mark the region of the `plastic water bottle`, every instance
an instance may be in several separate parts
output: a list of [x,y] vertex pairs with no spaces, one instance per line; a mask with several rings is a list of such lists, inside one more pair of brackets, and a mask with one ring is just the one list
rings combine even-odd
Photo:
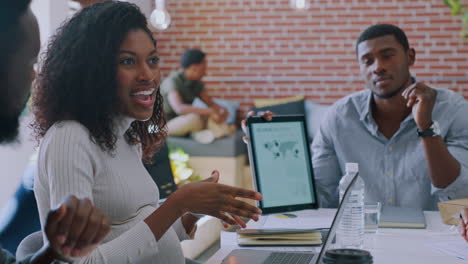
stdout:
[[[337,239],[342,248],[357,248],[359,249],[363,247],[365,226],[364,225],[364,193],[365,187],[364,182],[359,175],[351,190],[351,194],[347,203],[342,206],[345,206],[337,234]],[[358,172],[359,168],[357,163],[346,163],[346,173],[340,181],[339,186],[340,202],[342,201],[346,188],[347,188],[356,172]]]

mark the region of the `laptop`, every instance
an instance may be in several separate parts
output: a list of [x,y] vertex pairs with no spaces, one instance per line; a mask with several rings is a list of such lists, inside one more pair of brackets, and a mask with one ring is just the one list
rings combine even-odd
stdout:
[[249,117],[247,121],[247,134],[249,139],[248,152],[253,184],[256,191],[262,193],[263,200],[257,202],[257,206],[261,209],[264,214],[282,213],[307,209],[314,209],[318,208],[318,202],[314,180],[309,144],[306,121],[304,115],[283,115],[281,116],[274,116],[271,121],[267,121],[260,117]]
[[341,219],[345,206],[348,202],[351,194],[351,190],[355,183],[359,173],[357,171],[352,180],[345,191],[343,199],[338,208],[333,220],[328,234],[319,253],[317,254],[311,252],[285,251],[258,250],[250,249],[238,249],[234,250],[223,260],[222,264],[267,264],[278,263],[311,264],[317,264],[321,263],[326,251],[327,251],[331,244],[335,235]]

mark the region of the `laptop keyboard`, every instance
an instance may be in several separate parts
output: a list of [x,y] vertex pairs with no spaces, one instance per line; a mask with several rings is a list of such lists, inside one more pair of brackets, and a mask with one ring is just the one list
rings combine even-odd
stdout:
[[266,264],[309,264],[312,259],[314,255],[314,254],[310,253],[306,253],[286,252],[272,252],[269,256],[263,263]]

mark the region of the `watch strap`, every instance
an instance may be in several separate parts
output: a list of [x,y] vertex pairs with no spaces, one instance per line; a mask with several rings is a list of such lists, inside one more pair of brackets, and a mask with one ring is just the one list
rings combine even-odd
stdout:
[[418,128],[417,132],[419,137],[421,137],[434,136],[435,134],[432,128],[431,128],[424,130],[419,130]]
[[436,121],[433,121],[431,125],[428,129],[422,130],[421,131],[418,127],[417,129],[417,133],[419,137],[431,137],[440,136],[440,130]]

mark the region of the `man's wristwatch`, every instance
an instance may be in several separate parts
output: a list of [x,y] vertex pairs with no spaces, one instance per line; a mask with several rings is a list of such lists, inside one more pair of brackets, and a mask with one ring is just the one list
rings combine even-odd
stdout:
[[417,129],[418,136],[421,137],[429,137],[427,136],[433,137],[440,136],[441,134],[439,123],[437,121],[433,121],[431,126],[428,129],[422,130]]

